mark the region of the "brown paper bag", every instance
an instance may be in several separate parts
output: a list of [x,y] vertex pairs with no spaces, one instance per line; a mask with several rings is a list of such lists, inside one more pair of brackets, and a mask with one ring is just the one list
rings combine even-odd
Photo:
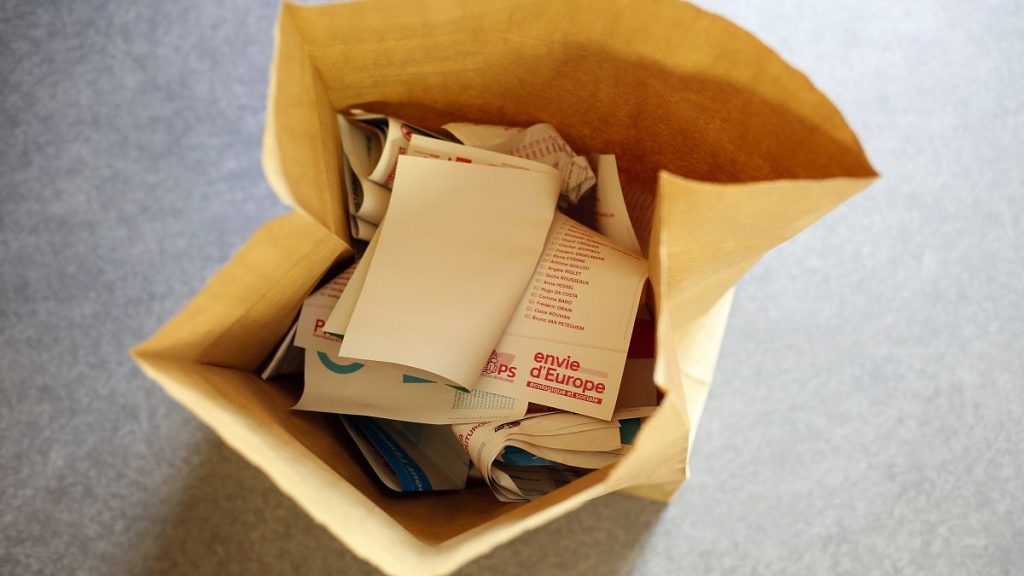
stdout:
[[[281,6],[270,83],[263,158],[266,175],[274,190],[296,212],[267,223],[178,315],[132,353],[143,370],[251,462],[357,555],[393,574],[442,574],[600,495],[619,490],[667,500],[687,476],[689,452],[712,377],[735,283],[767,250],[790,238],[876,178],[854,134],[824,95],[756,39],[722,19],[678,1],[435,0],[428,4],[401,0],[383,0],[317,7]],[[486,488],[408,498],[393,498],[369,478],[330,415],[289,411],[295,396],[253,374],[287,328],[303,299],[331,265],[350,256],[340,178],[340,146],[334,113],[353,106],[390,113],[429,129],[457,120],[519,125],[552,122],[577,151],[615,153],[638,232],[650,231],[649,253],[658,319],[657,382],[664,392],[664,402],[642,429],[634,450],[617,465],[597,471],[537,501],[513,505],[499,503]]]

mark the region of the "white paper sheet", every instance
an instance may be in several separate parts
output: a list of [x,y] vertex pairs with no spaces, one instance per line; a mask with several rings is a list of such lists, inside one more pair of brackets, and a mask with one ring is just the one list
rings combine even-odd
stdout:
[[474,388],[485,363],[508,322],[534,271],[554,215],[559,186],[558,177],[552,173],[400,156],[390,208],[360,296],[348,324],[340,351],[341,356],[410,366],[436,374],[466,389]]

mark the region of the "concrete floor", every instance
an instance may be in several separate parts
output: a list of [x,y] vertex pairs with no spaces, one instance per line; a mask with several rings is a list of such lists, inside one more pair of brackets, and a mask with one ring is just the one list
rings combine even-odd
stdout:
[[[667,508],[622,496],[606,497],[469,565],[462,574],[1007,574],[1024,572],[1024,258],[1024,5],[1018,2],[726,1],[704,3],[751,30],[812,78],[844,112],[884,179],[762,262],[742,283],[692,462],[694,477]],[[0,574],[373,574],[256,471],[135,369],[125,351],[179,309],[260,223],[283,210],[262,179],[259,157],[274,2],[7,1],[0,6],[0,469]],[[579,524],[618,526],[603,532],[578,531]]]

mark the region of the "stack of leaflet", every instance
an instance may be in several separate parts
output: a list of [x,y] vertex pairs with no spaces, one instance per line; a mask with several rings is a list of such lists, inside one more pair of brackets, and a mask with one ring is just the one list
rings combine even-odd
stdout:
[[[472,463],[500,500],[531,500],[586,472],[614,462],[625,452],[620,421],[645,417],[658,400],[652,376],[654,324],[642,303],[648,269],[626,212],[613,156],[595,156],[591,161],[576,155],[551,126],[543,124],[523,129],[465,124],[447,125],[447,129],[470,146],[451,142],[395,119],[358,112],[339,117],[353,238],[368,240],[359,259],[315,291],[303,304],[298,320],[268,364],[263,377],[294,373],[301,363],[305,387],[296,409],[338,413],[385,486],[401,491],[459,489],[465,484],[469,460],[449,457],[454,426]],[[572,206],[594,189],[596,204],[593,229],[561,213],[559,206]]]
[[357,111],[338,116],[339,129],[344,153],[342,157],[348,200],[351,233],[355,239],[368,240],[374,235],[388,207],[398,157],[406,152],[412,135],[418,134],[435,138],[441,137],[391,117]]

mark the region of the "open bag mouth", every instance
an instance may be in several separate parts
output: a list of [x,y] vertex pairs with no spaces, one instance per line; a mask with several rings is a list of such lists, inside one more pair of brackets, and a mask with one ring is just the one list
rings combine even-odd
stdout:
[[[271,73],[263,161],[270,187],[296,212],[267,223],[177,316],[132,352],[142,368],[357,554],[392,573],[442,573],[603,493],[628,488],[663,499],[686,477],[688,451],[716,361],[735,282],[766,251],[794,235],[877,177],[855,136],[833,105],[804,77],[749,34],[720,18],[675,0],[594,3],[577,0],[555,3],[538,0],[471,3],[449,0],[433,2],[427,15],[417,3],[399,0],[310,7],[282,4]],[[500,503],[483,484],[459,492],[398,495],[380,486],[334,415],[290,410],[297,398],[297,385],[260,380],[258,370],[290,326],[305,297],[332,270],[351,260],[336,113],[353,108],[372,110],[435,131],[452,120],[521,126],[548,121],[580,153],[615,154],[633,226],[648,252],[658,320],[658,384],[665,396],[641,431],[634,450],[616,465],[597,470],[532,503]]]

